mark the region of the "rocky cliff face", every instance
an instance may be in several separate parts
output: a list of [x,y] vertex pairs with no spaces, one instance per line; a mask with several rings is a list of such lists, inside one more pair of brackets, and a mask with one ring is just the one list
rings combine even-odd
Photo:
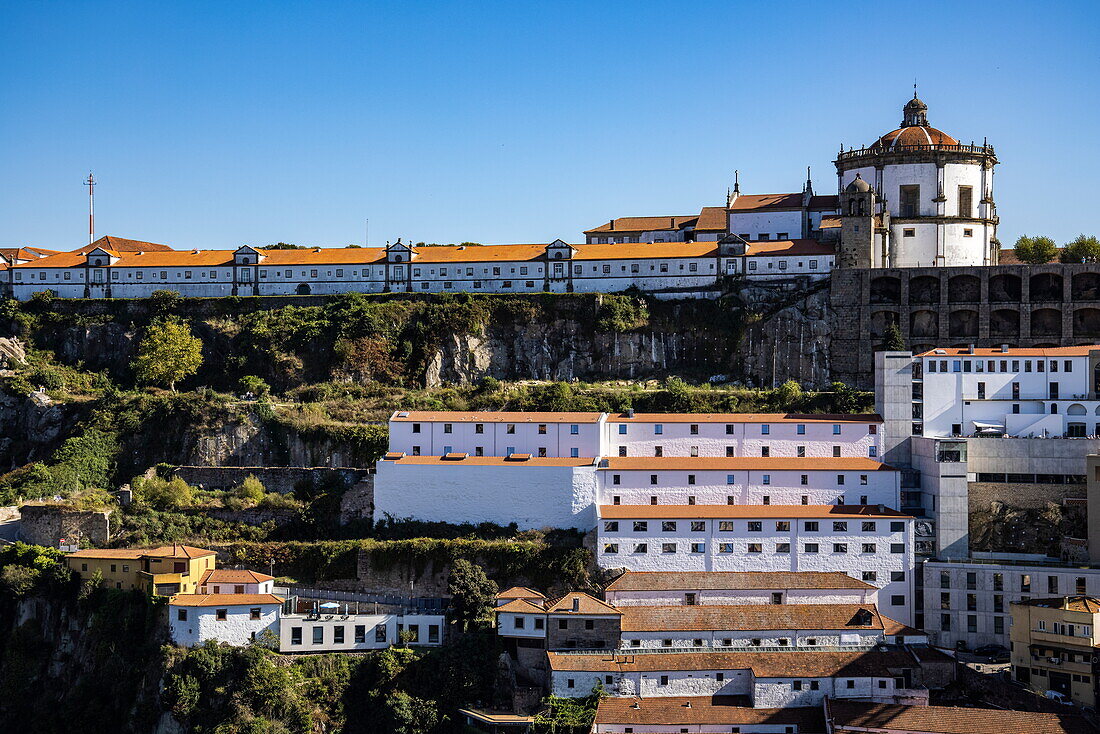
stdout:
[[73,411],[63,405],[54,404],[43,392],[24,397],[15,397],[0,391],[0,473],[20,465],[46,458],[52,452],[61,436],[63,428]]

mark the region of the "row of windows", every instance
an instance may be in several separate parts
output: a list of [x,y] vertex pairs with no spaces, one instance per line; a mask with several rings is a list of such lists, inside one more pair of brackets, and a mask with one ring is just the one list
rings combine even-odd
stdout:
[[[734,532],[738,530],[736,526],[739,521],[720,520],[717,528],[721,532]],[[746,521],[745,526],[746,532],[763,532],[764,521]],[[687,522],[692,532],[705,532],[707,520],[693,520]],[[676,532],[680,524],[674,520],[661,521],[661,532]],[[878,532],[878,521],[861,521],[860,532]],[[820,521],[803,521],[803,532],[820,532]],[[775,532],[791,532],[792,522],[784,520],[775,521]],[[620,528],[619,520],[604,520],[604,532],[618,532]],[[633,532],[648,532],[649,520],[632,521]],[[832,521],[832,532],[848,532],[849,521]],[[890,521],[890,532],[904,532],[904,521]]]
[[[770,435],[772,425],[767,423],[760,423],[759,427],[760,435]],[[654,435],[664,435],[664,424],[656,423],[651,426]],[[621,423],[617,425],[618,435],[627,435],[629,424]],[[699,435],[700,429],[700,424],[689,424],[689,435]],[[796,435],[806,435],[806,424],[795,424]],[[832,424],[831,429],[832,435],[842,435],[842,424]],[[736,424],[725,424],[725,434],[734,435],[736,431]],[[877,425],[869,424],[867,433],[873,435],[877,433]]]
[[[1032,591],[1033,578],[1031,574],[1018,574],[1018,591],[1026,593]],[[1056,575],[1048,575],[1046,587],[1049,594],[1060,594],[1060,577]],[[953,589],[951,571],[941,570],[939,577],[939,584],[941,589]],[[995,591],[1004,591],[1004,573],[991,573],[991,588]],[[1074,594],[1081,595],[1086,595],[1086,577],[1074,577]],[[972,590],[977,590],[977,572],[966,572],[965,579],[965,589]]]
[[[758,261],[754,260],[748,260],[748,271],[758,270]],[[788,270],[788,260],[778,260],[778,270]],[[814,259],[809,261],[808,269],[819,269],[819,260]],[[776,262],[770,258],[767,262],[767,268],[772,269],[776,268]],[[803,261],[797,261],[797,268],[804,268]],[[831,258],[826,261],[826,265],[832,266],[832,260]]]
[[[949,372],[960,373],[981,372],[1020,373],[1021,360],[1017,359],[1009,360],[986,360],[976,359],[950,360],[950,371],[949,360],[928,359],[926,371],[930,373],[945,373]],[[1041,373],[1046,371],[1056,374],[1059,370],[1059,360],[1022,360],[1024,373],[1029,373],[1033,371]],[[1066,359],[1062,361],[1062,372],[1069,373],[1073,371],[1073,360]]]
[[[727,458],[737,457],[736,446],[726,445],[725,454]],[[796,449],[796,458],[806,458],[806,446],[800,444]],[[622,457],[628,457],[628,447],[620,444],[617,448],[617,456]],[[832,445],[832,456],[839,459],[842,455],[842,447],[838,445]],[[868,458],[877,458],[877,446],[871,444],[867,449]],[[663,446],[656,444],[653,448],[653,457],[663,457]],[[760,457],[771,457],[770,446],[760,446]],[[692,457],[699,457],[699,445],[691,445],[688,453]]]
[[[227,621],[228,617],[228,608],[217,608],[215,611],[215,617],[216,621]],[[257,607],[249,609],[249,620],[260,620],[262,615],[262,608]],[[177,608],[177,620],[183,622],[188,620],[188,614],[189,610],[185,608]]]
[[[966,616],[967,633],[978,633],[978,616],[971,614]],[[993,618],[993,634],[1005,634],[1005,618],[998,616]],[[942,613],[940,619],[940,630],[944,632],[950,632],[952,627],[951,614],[947,613]]]
[[[686,474],[687,485],[695,485],[697,482],[697,475],[693,473]],[[846,483],[846,474],[836,474],[836,484],[843,487]],[[660,483],[658,474],[649,474],[649,485],[657,485]],[[859,483],[862,487],[868,485],[869,475],[865,474],[859,474]],[[770,474],[761,474],[761,484],[766,485],[772,485]],[[621,475],[617,473],[612,475],[612,485],[621,485]],[[807,486],[809,477],[809,474],[800,474],[800,485]],[[726,485],[735,484],[735,474],[726,474]]]
[[[537,424],[537,433],[540,435],[546,435],[548,430],[548,424],[542,423]],[[484,434],[485,423],[474,423],[474,434]],[[453,433],[453,423],[443,423],[443,434],[449,434]],[[512,423],[507,423],[505,429],[507,434],[516,434],[516,424]],[[570,435],[579,435],[579,424],[569,424],[569,431]],[[412,423],[412,433],[417,434],[421,433],[421,423]]]
[[[727,505],[747,504],[739,502],[735,496],[731,495],[727,495],[726,500]],[[838,506],[844,506],[846,503],[846,496],[842,495],[836,497],[833,503]],[[697,495],[687,495],[687,505],[697,505]],[[771,505],[771,495],[764,495],[761,499],[761,505],[766,506]],[[869,495],[860,495],[859,500],[859,505],[868,505]],[[649,505],[659,505],[658,495],[651,495],[649,498]],[[612,500],[612,505],[621,505],[621,495],[613,495]],[[800,505],[808,505],[809,495],[800,495]],[[675,500],[672,504],[680,504],[679,498],[675,498]]]
[[[415,643],[420,641],[420,624],[410,624],[405,627],[403,637],[410,642]],[[325,644],[325,625],[316,625],[311,628],[312,644],[317,645]],[[345,644],[345,625],[333,625],[332,630],[332,639],[331,644]],[[384,644],[387,640],[387,625],[384,623],[374,626],[374,642]],[[354,625],[354,644],[366,644],[366,625]],[[296,626],[291,628],[291,645],[303,645],[303,627]],[[440,639],[440,625],[428,625],[428,643],[438,643]]]
[[[730,554],[738,552],[737,543],[722,542],[717,545],[719,554]],[[674,542],[660,543],[660,554],[677,554],[679,545]],[[863,555],[872,555],[877,553],[877,543],[861,543],[859,553]],[[791,544],[786,542],[774,543],[774,554],[791,554]],[[706,544],[702,542],[688,543],[689,553],[696,554],[706,553]],[[849,554],[849,543],[833,543],[832,554]],[[749,542],[745,551],[752,554],[760,554],[764,552],[764,544]],[[605,543],[603,547],[604,554],[615,555],[619,553],[620,543]],[[820,545],[816,543],[804,543],[803,552],[807,554],[820,554]],[[635,543],[632,553],[637,554],[645,554],[649,552],[649,543]],[[905,544],[893,542],[890,546],[890,553],[901,554],[905,552]],[[874,571],[864,571],[864,575],[874,575]]]

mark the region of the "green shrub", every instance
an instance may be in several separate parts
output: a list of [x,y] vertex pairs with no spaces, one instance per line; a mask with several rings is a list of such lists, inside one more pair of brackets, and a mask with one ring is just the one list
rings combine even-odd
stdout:
[[265,498],[266,490],[263,484],[253,475],[249,474],[241,483],[234,487],[232,491],[235,496],[243,500],[247,500],[253,504],[257,504]]

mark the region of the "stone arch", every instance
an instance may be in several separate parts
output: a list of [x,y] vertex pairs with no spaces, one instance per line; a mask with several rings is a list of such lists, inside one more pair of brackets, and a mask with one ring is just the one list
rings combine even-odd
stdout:
[[1019,335],[1020,323],[1020,312],[1014,309],[995,309],[990,314],[990,337],[1016,337]]
[[979,315],[976,310],[966,309],[953,310],[949,315],[949,336],[954,337],[977,337],[979,332]]
[[1069,406],[1067,410],[1067,415],[1071,415],[1075,416],[1080,415],[1087,415],[1087,409],[1082,405],[1078,403],[1074,403]]
[[971,275],[957,275],[949,279],[948,284],[948,300],[952,303],[968,303],[979,302],[981,299],[981,281],[977,276]]
[[1079,308],[1073,312],[1073,335],[1078,338],[1085,337],[1100,337],[1100,309],[1094,308]]
[[937,312],[926,310],[917,310],[910,313],[910,336],[913,338],[930,338],[935,339],[939,337],[938,330],[939,321]]
[[1020,277],[1012,274],[999,274],[990,278],[988,287],[989,295],[989,301],[1001,303],[1010,302],[1020,302],[1022,294],[1022,281]]
[[1035,309],[1031,314],[1031,337],[1051,336],[1060,337],[1062,334],[1062,315],[1060,310],[1047,308]]
[[940,303],[940,284],[939,279],[931,276],[918,276],[911,279],[909,285],[909,303],[930,304]]
[[1063,298],[1063,281],[1060,275],[1053,273],[1041,273],[1030,277],[1030,302],[1051,301],[1061,302]]
[[1100,273],[1094,272],[1085,272],[1074,275],[1072,279],[1071,286],[1072,297],[1074,301],[1100,301]]
[[880,310],[872,313],[871,318],[871,333],[872,337],[879,338],[885,334],[886,328],[892,324],[900,326],[900,321],[899,312],[892,310]]
[[900,304],[900,279],[896,277],[883,276],[872,279],[871,284],[870,302],[873,304],[884,304],[895,305]]
[[296,289],[296,295],[311,295],[311,286],[307,283],[299,283]]

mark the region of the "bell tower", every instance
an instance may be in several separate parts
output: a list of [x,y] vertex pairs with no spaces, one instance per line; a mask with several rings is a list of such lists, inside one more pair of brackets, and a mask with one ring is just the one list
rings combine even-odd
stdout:
[[877,204],[877,199],[874,189],[857,173],[855,178],[841,193],[839,199],[840,206],[841,230],[836,265],[843,268],[871,268],[875,238],[874,212]]

